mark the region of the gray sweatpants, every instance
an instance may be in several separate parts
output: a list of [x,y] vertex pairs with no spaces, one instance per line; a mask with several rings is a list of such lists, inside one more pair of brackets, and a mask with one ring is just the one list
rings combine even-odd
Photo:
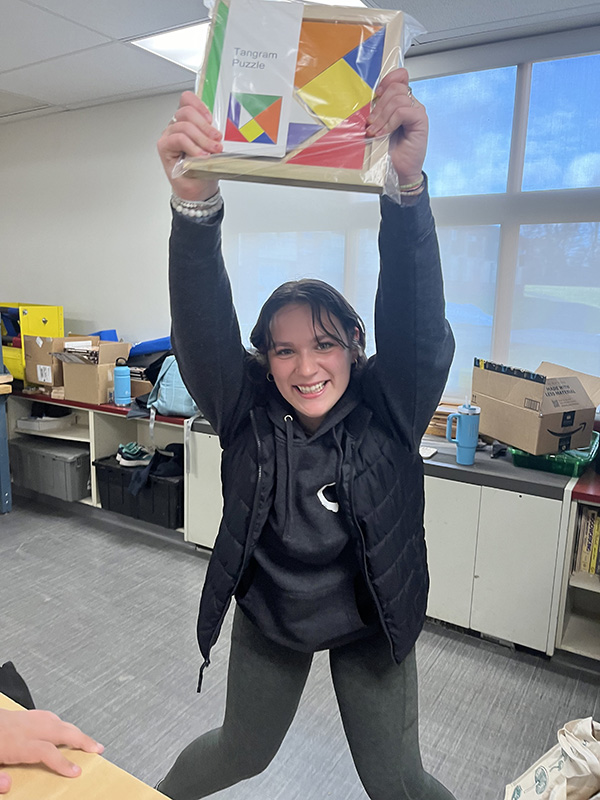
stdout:
[[[310,669],[312,656],[279,645],[263,636],[238,608],[234,617],[228,675],[225,718],[222,726],[199,737],[186,747],[157,788],[173,800],[197,800],[262,772],[274,758],[295,715]],[[370,800],[453,800],[452,794],[423,769],[419,748],[417,680],[414,648],[400,666],[392,661],[386,635],[381,634],[330,650],[331,673],[344,729],[358,774]]]

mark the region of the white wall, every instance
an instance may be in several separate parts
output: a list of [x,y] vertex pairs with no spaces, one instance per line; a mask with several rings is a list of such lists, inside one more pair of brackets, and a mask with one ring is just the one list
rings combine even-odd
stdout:
[[156,152],[155,141],[176,107],[177,96],[160,97],[52,115],[0,126],[0,261],[2,272],[0,301],[58,304],[64,306],[66,328],[76,332],[115,327],[122,338],[137,341],[169,334],[167,283],[167,246],[170,217],[168,202],[169,189]]
[[[168,240],[170,224],[169,187],[156,151],[156,140],[177,107],[178,95],[168,95],[34,118],[0,125],[0,303],[14,302],[56,304],[64,306],[66,331],[82,333],[113,327],[124,340],[136,342],[168,335],[170,330],[167,275]],[[246,230],[275,231],[353,229],[357,213],[373,227],[378,223],[376,198],[342,192],[227,182],[223,190],[227,203],[224,237],[228,264],[234,274],[237,268],[237,233]],[[310,265],[299,264],[299,277]]]

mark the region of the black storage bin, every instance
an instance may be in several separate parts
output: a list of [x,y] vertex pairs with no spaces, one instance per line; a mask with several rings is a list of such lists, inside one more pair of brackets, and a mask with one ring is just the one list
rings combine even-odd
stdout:
[[94,461],[102,508],[167,528],[175,529],[183,526],[183,512],[184,480],[183,475],[174,477],[150,476],[147,484],[135,497],[127,490],[133,473],[145,467],[122,467],[114,455]]

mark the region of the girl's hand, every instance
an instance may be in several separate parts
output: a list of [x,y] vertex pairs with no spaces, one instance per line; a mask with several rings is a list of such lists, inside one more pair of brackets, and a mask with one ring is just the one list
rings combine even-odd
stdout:
[[181,97],[178,109],[158,141],[157,147],[165,172],[175,194],[188,201],[206,200],[218,191],[218,181],[186,177],[174,179],[172,175],[173,169],[183,154],[192,157],[205,156],[222,152],[221,134],[212,124],[212,115],[204,103],[192,91],[185,91]]
[[408,185],[420,180],[427,147],[428,129],[428,118],[423,105],[416,100],[409,89],[407,69],[400,68],[384,76],[376,91],[376,99],[368,121],[367,136],[377,136],[390,134],[389,156],[397,173],[400,185]]

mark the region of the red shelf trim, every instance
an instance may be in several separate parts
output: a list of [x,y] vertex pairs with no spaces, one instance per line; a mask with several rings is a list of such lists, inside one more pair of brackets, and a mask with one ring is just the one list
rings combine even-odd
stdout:
[[[127,416],[130,407],[120,407],[113,404],[107,404],[95,405],[74,401],[51,398],[46,395],[40,394],[34,394],[19,392],[13,392],[14,396],[52,404],[104,412],[120,416]],[[183,426],[186,418],[171,416],[165,416],[157,415],[155,419],[159,422]],[[131,419],[148,419],[143,417],[136,418]]]

